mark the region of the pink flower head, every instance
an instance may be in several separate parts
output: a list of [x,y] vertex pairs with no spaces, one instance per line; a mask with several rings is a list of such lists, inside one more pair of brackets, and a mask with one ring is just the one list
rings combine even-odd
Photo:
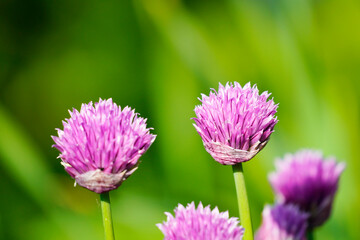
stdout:
[[146,127],[146,119],[141,118],[129,107],[122,108],[111,101],[113,99],[103,100],[101,98],[94,108],[92,101],[88,104],[82,104],[80,112],[75,109],[69,112],[71,117],[63,122],[64,130],[57,129],[58,136],[52,136],[56,147],[60,152],[61,163],[69,174],[75,179],[76,183],[88,189],[97,193],[106,192],[115,189],[136,170],[139,163],[140,156],[145,153],[155,139],[156,136],[149,133],[150,129]]
[[298,206],[303,211],[309,213],[310,216],[308,222],[309,228],[313,228],[321,225],[327,220],[331,213],[333,199],[338,187],[339,178],[345,167],[345,163],[337,163],[335,158],[325,159],[320,151],[308,150],[301,150],[293,155],[289,154],[285,155],[284,160],[276,160],[276,166],[277,172],[271,173],[269,177],[270,182],[277,196],[279,202],[287,204],[293,204]]
[[224,86],[219,84],[219,91],[212,89],[209,96],[202,94],[201,105],[195,107],[195,111],[197,118],[193,118],[195,122],[194,126],[201,137],[206,150],[215,160],[224,165],[233,165],[242,162],[248,161],[256,155],[267,143],[275,125],[278,121],[274,115],[278,106],[274,103],[273,99],[267,100],[270,95],[268,92],[263,92],[260,96],[258,89],[255,84],[252,88],[249,82],[243,87],[235,81],[234,84],[228,83]]
[[255,236],[255,240],[306,240],[305,236],[306,232],[308,214],[304,213],[299,210],[297,206],[291,205],[284,205],[280,204],[273,207],[267,205],[264,209],[262,215],[262,223],[260,227]]
[[165,213],[167,216],[167,222],[163,222],[163,224],[157,224],[158,228],[164,233],[164,240],[241,240],[244,233],[244,229],[238,225],[239,223],[238,219],[233,217],[229,218],[228,212],[220,212],[216,206],[212,211],[209,206],[203,207],[201,201],[196,210],[194,202],[188,204],[186,208],[180,204],[178,206],[175,210],[175,218],[169,213]]

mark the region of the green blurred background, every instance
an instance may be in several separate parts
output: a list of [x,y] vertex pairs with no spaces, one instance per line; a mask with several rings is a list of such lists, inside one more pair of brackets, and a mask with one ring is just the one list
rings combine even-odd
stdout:
[[162,239],[162,234],[154,225],[165,220],[164,210],[172,212],[177,203],[185,204],[193,201],[218,206],[221,211],[229,210],[231,216],[237,216],[237,206],[231,167],[225,167],[215,162],[204,150],[201,140],[192,125],[193,110],[201,93],[209,94],[209,88],[218,88],[218,82],[236,81],[256,83],[261,91],[269,90],[280,104],[278,114],[279,122],[266,148],[245,166],[254,227],[259,227],[263,205],[274,201],[274,197],[267,179],[267,174],[274,169],[273,163],[275,158],[305,147],[323,150],[326,156],[333,155],[347,163],[347,169],[342,176],[331,219],[316,232],[317,239],[360,239],[359,220],[360,205],[359,186],[359,150],[360,2],[356,0],[254,0],[250,1],[230,0],[137,0],[131,1],[97,0],[59,1],[35,0],[0,0],[0,239],[52,239],[56,240],[103,239],[103,233],[98,195],[79,187],[73,187],[74,182],[65,172],[57,159],[58,151],[50,147],[53,143],[49,135],[56,135],[55,127],[62,127],[61,120],[70,116],[67,110],[87,102],[110,97],[121,106],[130,105],[145,118],[158,136],[153,145],[143,157],[139,170],[117,190],[112,192],[113,214],[117,239]]

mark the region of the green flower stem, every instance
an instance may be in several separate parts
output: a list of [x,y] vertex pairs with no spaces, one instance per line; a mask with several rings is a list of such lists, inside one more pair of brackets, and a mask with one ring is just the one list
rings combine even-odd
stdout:
[[115,240],[113,227],[112,220],[111,212],[110,199],[109,192],[105,192],[100,194],[101,207],[103,220],[104,232],[105,236],[105,240]]
[[312,230],[308,230],[307,233],[307,240],[314,240],[314,238],[315,240],[314,235]]
[[253,236],[252,225],[249,206],[247,194],[246,189],[244,174],[242,166],[242,163],[237,163],[239,164],[233,165],[233,169],[235,184],[237,196],[239,210],[240,222],[245,231],[244,235],[243,240],[253,240]]

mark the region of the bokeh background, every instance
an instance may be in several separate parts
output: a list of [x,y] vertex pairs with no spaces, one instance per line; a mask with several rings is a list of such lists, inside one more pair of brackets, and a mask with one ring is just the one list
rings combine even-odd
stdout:
[[360,239],[359,220],[360,205],[359,184],[359,150],[360,5],[359,0],[256,0],[250,1],[228,0],[143,0],[125,1],[105,0],[52,1],[42,0],[0,0],[0,239],[52,239],[56,240],[103,239],[103,233],[98,195],[79,187],[74,187],[74,182],[65,172],[57,159],[58,151],[50,147],[53,143],[49,135],[56,135],[55,128],[62,128],[61,121],[69,116],[67,110],[87,102],[110,97],[121,106],[130,105],[145,118],[158,136],[153,145],[143,157],[138,171],[117,190],[111,192],[116,239],[162,239],[162,234],[154,225],[165,220],[164,210],[172,212],[177,203],[185,204],[193,201],[218,206],[221,211],[229,210],[231,216],[237,216],[237,205],[231,167],[225,167],[215,162],[204,150],[201,140],[192,125],[193,110],[201,93],[208,94],[210,89],[228,81],[256,83],[261,91],[271,91],[275,101],[280,103],[278,114],[279,122],[266,148],[254,159],[245,165],[246,176],[255,230],[259,225],[264,204],[273,202],[274,197],[266,175],[274,169],[274,159],[302,148],[321,149],[327,157],[332,155],[347,163],[347,169],[342,176],[331,219],[316,232],[317,239]]

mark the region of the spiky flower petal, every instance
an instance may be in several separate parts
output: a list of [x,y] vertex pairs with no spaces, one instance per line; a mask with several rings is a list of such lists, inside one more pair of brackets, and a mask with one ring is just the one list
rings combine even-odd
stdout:
[[183,205],[179,204],[175,211],[175,218],[169,213],[165,213],[167,216],[167,222],[163,222],[162,224],[157,224],[158,228],[164,233],[164,240],[241,240],[244,232],[244,229],[240,226],[237,218],[229,218],[228,212],[220,212],[216,206],[212,211],[209,206],[204,207],[200,201],[200,203],[196,209],[194,202],[190,203],[186,208]]
[[306,232],[308,214],[300,211],[297,206],[291,205],[285,205],[279,204],[272,207],[268,205],[264,208],[262,215],[262,223],[257,233],[256,232],[255,240],[305,240],[305,236]]
[[60,152],[61,162],[67,172],[75,179],[76,183],[97,193],[101,193],[115,189],[136,170],[139,163],[140,156],[145,153],[155,139],[155,135],[150,134],[150,128],[146,128],[146,119],[139,117],[137,113],[129,107],[122,108],[111,101],[112,99],[104,100],[100,99],[98,103],[82,104],[80,112],[75,109],[69,112],[71,117],[63,122],[64,130],[57,129],[58,136],[51,136],[55,142],[55,146]]
[[275,125],[278,121],[274,115],[278,106],[273,100],[267,100],[270,95],[267,91],[260,94],[255,84],[252,88],[249,82],[243,87],[235,81],[234,84],[228,83],[224,86],[219,84],[219,91],[212,89],[209,96],[202,94],[201,105],[195,107],[195,111],[197,118],[193,118],[195,122],[194,126],[202,138],[205,148],[215,160],[224,165],[233,165],[237,163],[247,161],[254,157],[267,143]]
[[308,150],[301,150],[294,154],[286,154],[283,160],[280,159],[276,161],[276,166],[277,172],[271,173],[269,177],[270,182],[277,196],[279,202],[289,204],[294,204],[300,207],[301,210],[310,214],[309,223],[309,228],[313,228],[321,225],[327,220],[330,215],[334,196],[337,190],[339,178],[345,167],[345,163],[337,163],[335,158],[331,158],[325,159],[320,151]]

